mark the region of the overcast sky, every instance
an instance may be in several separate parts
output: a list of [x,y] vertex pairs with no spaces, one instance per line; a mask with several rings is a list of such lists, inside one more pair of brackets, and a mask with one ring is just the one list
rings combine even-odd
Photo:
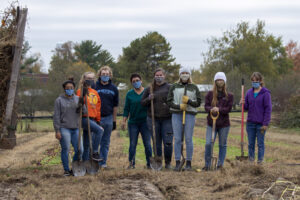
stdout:
[[[78,42],[89,39],[95,41],[100,44],[112,54],[116,60],[122,52],[122,48],[128,46],[131,41],[146,34],[149,31],[157,31],[163,35],[170,43],[172,47],[171,53],[176,58],[176,62],[184,66],[198,69],[203,60],[202,53],[206,53],[208,46],[205,40],[213,36],[220,37],[224,31],[235,27],[238,22],[245,21],[250,22],[253,27],[257,19],[264,20],[266,24],[266,30],[276,36],[282,36],[284,44],[292,40],[300,42],[300,1],[292,0],[212,0],[207,1],[197,0],[87,0],[83,1],[75,0],[53,0],[49,1],[33,0],[19,0],[21,6],[29,8],[28,19],[28,26],[26,27],[25,38],[32,45],[31,53],[40,52],[46,69],[48,68],[53,50],[57,44],[69,41]],[[8,6],[11,1],[5,0],[0,0],[0,11]]]

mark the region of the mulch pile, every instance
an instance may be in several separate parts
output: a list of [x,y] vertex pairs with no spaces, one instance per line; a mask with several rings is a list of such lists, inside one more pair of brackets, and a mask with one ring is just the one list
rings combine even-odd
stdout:
[[6,106],[7,98],[9,87],[9,83],[11,74],[14,49],[16,41],[17,23],[17,12],[15,4],[11,4],[10,7],[3,11],[1,11],[1,17],[0,15],[1,20],[0,33],[0,131],[2,131],[2,120],[3,122]]

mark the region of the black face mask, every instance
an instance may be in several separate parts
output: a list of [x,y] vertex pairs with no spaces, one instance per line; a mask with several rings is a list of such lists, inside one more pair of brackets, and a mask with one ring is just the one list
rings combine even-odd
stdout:
[[85,80],[85,82],[84,82],[86,86],[89,86],[94,87],[94,80]]

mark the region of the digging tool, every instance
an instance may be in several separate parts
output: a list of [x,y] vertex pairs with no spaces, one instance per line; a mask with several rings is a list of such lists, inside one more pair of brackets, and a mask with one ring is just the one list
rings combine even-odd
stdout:
[[88,101],[87,96],[86,94],[85,99],[87,110],[87,115],[88,129],[89,145],[89,160],[88,160],[84,162],[85,164],[86,170],[88,174],[95,174],[97,173],[99,169],[99,165],[98,162],[94,161],[92,158],[93,153],[92,140],[90,128],[90,123],[88,107]]
[[[181,155],[182,159],[181,159],[179,167],[179,171],[182,171],[182,169],[184,165],[186,160],[183,153],[184,143],[184,133],[185,125],[186,111],[184,110],[183,112],[182,125],[181,146]],[[186,86],[184,86],[184,95],[186,95],[187,91]]]
[[[81,141],[82,133],[81,135],[82,129],[82,106],[84,105],[80,105],[80,109],[79,128],[78,145],[78,160],[74,161],[72,161],[72,167],[73,175],[76,176],[84,176],[86,173],[86,169],[84,164],[81,159]],[[80,96],[82,99],[83,93],[83,91],[81,87],[81,92]]]
[[[241,161],[246,160],[248,160],[248,156],[245,156],[244,153],[244,105],[243,101],[241,106],[242,106],[241,117],[241,156],[236,156],[236,159]],[[242,100],[244,100],[244,79],[242,78],[241,94]]]
[[211,150],[210,154],[211,153],[210,157],[211,159],[210,166],[207,168],[210,170],[216,170],[217,168],[217,164],[218,160],[216,156],[215,158],[213,155],[213,150],[216,137],[216,122],[219,116],[219,112],[218,111],[216,116],[215,117],[211,111],[210,114],[210,115],[213,121],[213,126],[212,133],[211,144],[210,146]]
[[[151,157],[150,160],[150,167],[154,170],[158,171],[162,169],[162,157],[158,156],[157,157],[156,140],[156,135],[155,124],[154,107],[153,99],[151,99],[151,110],[152,128],[152,133],[153,147],[154,157]],[[153,88],[154,87],[150,86],[150,94],[153,95]]]

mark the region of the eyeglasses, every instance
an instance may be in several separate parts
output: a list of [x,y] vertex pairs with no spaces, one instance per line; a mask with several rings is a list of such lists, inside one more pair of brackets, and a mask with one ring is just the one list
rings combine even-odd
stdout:
[[137,80],[132,80],[132,84],[133,83],[140,81],[139,79],[135,79]]

